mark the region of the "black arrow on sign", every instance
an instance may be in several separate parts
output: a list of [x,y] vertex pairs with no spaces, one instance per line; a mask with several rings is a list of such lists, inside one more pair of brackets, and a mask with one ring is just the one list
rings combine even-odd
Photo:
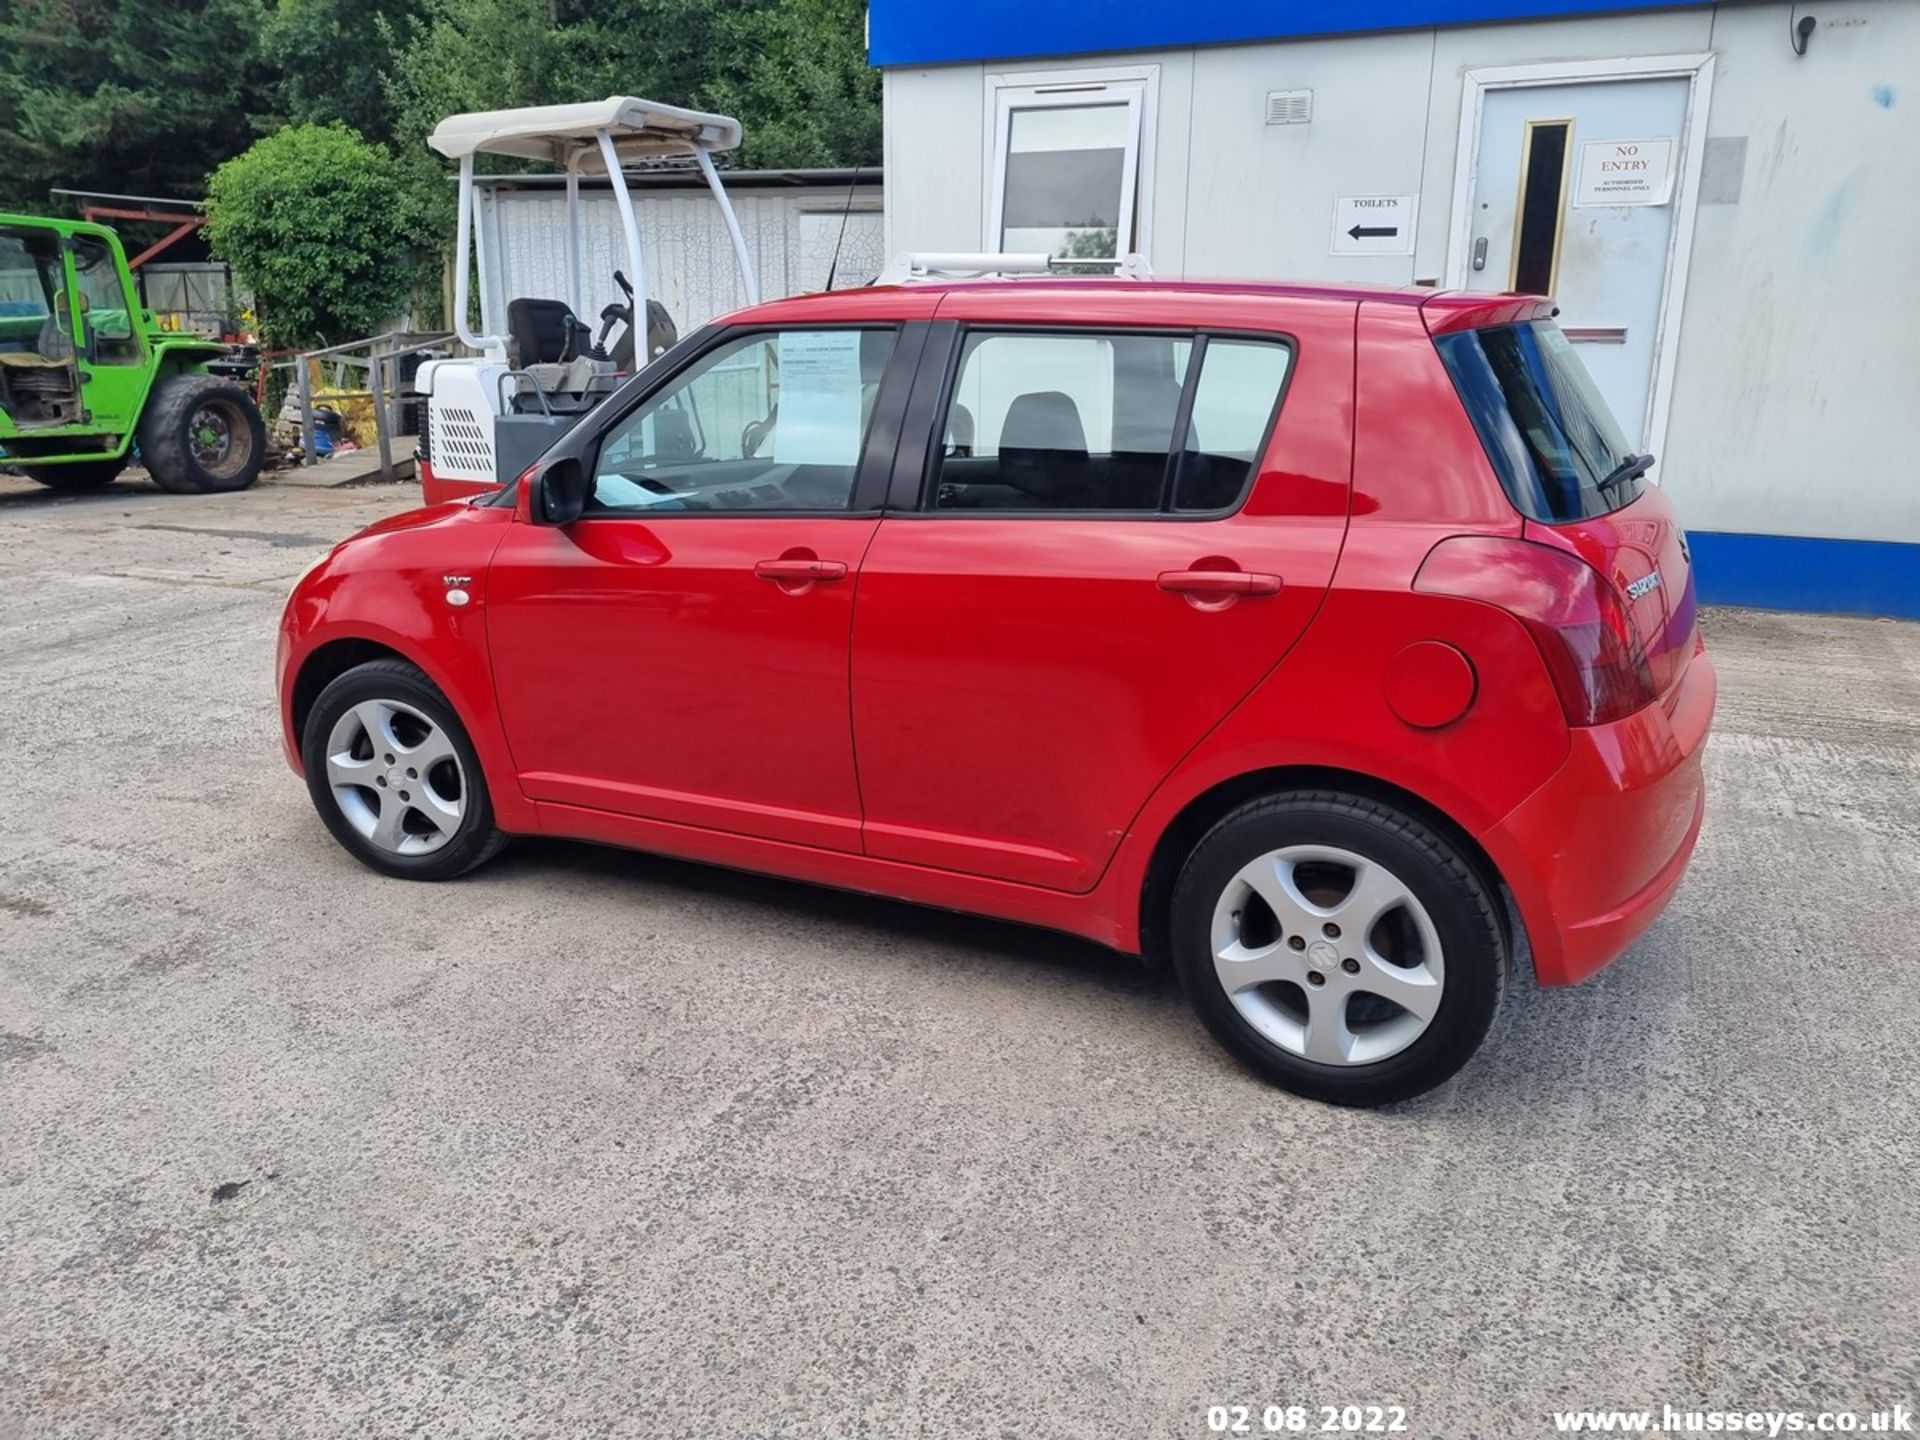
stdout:
[[1384,238],[1396,236],[1398,232],[1398,226],[1380,227],[1369,227],[1356,224],[1347,232],[1351,238],[1357,240],[1363,238]]

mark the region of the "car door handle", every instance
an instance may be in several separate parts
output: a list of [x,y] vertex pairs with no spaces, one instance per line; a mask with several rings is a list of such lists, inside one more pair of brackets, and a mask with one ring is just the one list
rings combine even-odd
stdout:
[[777,582],[800,582],[827,583],[844,579],[849,571],[844,562],[804,558],[779,558],[757,561],[754,567],[756,577]]
[[1266,596],[1276,594],[1282,589],[1282,578],[1277,575],[1254,572],[1219,570],[1179,570],[1160,573],[1157,583],[1160,589],[1173,593],[1203,596]]

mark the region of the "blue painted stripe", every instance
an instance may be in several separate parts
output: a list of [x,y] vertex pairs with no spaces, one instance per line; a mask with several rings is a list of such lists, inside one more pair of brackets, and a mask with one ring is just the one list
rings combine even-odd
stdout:
[[1698,597],[1703,603],[1828,613],[1850,613],[1920,619],[1920,544],[1716,532],[1688,531]]
[[869,0],[869,58],[875,66],[885,66],[1064,55],[1213,44],[1424,27],[1671,8],[1675,0],[1282,0],[1257,3],[1245,0],[1063,0]]

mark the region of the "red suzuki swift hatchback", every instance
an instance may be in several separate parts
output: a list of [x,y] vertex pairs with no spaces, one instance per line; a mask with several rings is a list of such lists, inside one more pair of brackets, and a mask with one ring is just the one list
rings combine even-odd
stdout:
[[881,287],[766,303],[698,331],[629,382],[510,487],[395,517],[341,544],[294,587],[280,630],[278,668],[286,748],[325,824],[352,855],[389,876],[444,880],[484,862],[514,833],[579,837],[1053,927],[1171,962],[1202,1021],[1236,1057],[1287,1090],[1363,1105],[1419,1094],[1455,1073],[1487,1035],[1521,931],[1543,984],[1581,982],[1641,935],[1681,881],[1703,814],[1702,758],[1716,687],[1698,632],[1685,538],[1541,300],[1412,289],[1032,279]]

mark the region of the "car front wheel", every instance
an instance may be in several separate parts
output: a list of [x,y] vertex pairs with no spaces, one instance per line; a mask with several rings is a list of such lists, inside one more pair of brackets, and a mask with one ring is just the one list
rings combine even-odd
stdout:
[[485,778],[469,738],[449,702],[422,672],[406,662],[383,660],[362,664],[331,681],[317,698],[305,722],[302,751],[311,799],[324,822],[343,847],[373,869],[406,879],[439,880],[458,876],[489,860],[506,841],[495,825]]
[[1221,820],[1195,848],[1176,885],[1171,914],[1173,955],[1182,986],[1203,1021],[1228,1050],[1274,1084],[1310,1098],[1346,1105],[1378,1105],[1418,1095],[1446,1081],[1469,1060],[1491,1027],[1504,986],[1509,954],[1494,891],[1450,840],[1425,823],[1374,800],[1333,792],[1279,794],[1244,805]]

